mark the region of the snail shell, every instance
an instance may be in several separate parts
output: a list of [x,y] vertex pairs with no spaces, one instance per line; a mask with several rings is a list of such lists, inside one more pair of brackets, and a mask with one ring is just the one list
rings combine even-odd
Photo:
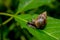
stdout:
[[46,11],[44,12],[37,17],[35,21],[35,24],[37,28],[42,28],[46,25],[47,13]]
[[28,22],[28,24],[40,29],[43,29],[45,27],[46,23],[47,16],[47,12],[46,11],[44,12],[38,16],[35,20],[32,20],[32,22]]

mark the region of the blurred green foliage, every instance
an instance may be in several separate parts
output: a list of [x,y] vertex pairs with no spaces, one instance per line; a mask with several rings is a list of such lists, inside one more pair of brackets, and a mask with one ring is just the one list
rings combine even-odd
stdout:
[[[60,1],[58,0],[0,0],[0,40],[60,40]],[[48,14],[47,19],[47,24],[45,28],[45,29],[42,30],[30,27],[27,25],[27,21],[31,21],[31,20],[36,18],[40,13],[45,12],[43,11],[47,11],[47,16]]]

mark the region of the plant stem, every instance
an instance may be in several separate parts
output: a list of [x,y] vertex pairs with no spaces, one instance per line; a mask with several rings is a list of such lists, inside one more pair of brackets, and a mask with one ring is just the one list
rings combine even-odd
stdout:
[[10,17],[12,18],[10,18],[1,24],[3,25],[7,24],[9,21],[13,19],[13,17],[14,17],[25,22],[26,22],[28,21],[21,18],[16,16],[17,15],[13,15],[6,13],[0,13],[0,15],[12,16]]

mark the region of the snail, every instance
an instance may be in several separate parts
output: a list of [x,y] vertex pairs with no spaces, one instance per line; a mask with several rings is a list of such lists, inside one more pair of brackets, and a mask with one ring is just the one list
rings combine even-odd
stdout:
[[34,28],[43,29],[44,29],[47,23],[46,21],[47,17],[47,12],[46,11],[42,13],[35,19],[31,21],[33,22],[28,22],[28,25],[30,25],[34,27]]

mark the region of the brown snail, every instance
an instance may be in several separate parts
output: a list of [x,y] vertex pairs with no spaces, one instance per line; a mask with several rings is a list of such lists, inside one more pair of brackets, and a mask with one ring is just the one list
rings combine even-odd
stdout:
[[46,11],[44,12],[38,16],[35,20],[32,20],[32,22],[28,22],[28,24],[39,29],[44,29],[44,28],[46,25],[47,13]]

